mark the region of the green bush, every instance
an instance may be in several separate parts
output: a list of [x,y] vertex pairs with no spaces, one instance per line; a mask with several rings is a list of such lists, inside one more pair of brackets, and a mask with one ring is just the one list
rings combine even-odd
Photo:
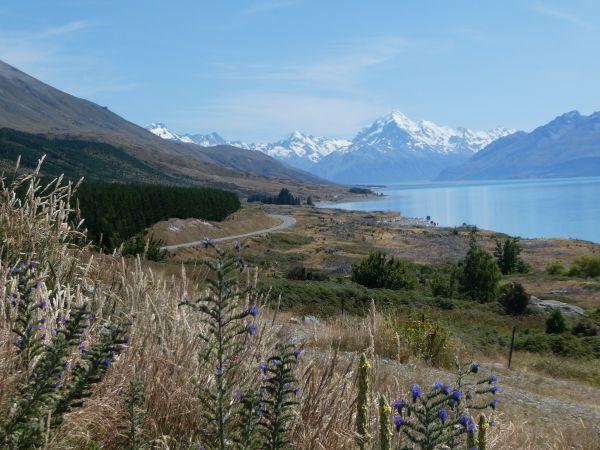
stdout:
[[569,271],[569,275],[578,277],[587,278],[600,277],[600,253],[592,256],[581,256],[575,259]]
[[131,256],[141,255],[151,261],[162,262],[166,260],[168,252],[162,248],[165,242],[152,236],[148,236],[143,233],[140,233],[128,239],[123,244],[121,254],[124,256],[133,255]]
[[496,248],[494,254],[496,258],[498,266],[503,274],[525,273],[531,270],[530,266],[520,257],[521,249],[518,243],[519,242],[519,238],[507,238],[504,242],[496,241]]
[[553,354],[564,357],[594,357],[595,353],[594,348],[588,343],[570,334],[553,334],[531,333],[517,338],[515,345],[515,349],[535,353],[542,353]]
[[560,310],[556,309],[555,308],[549,316],[546,321],[546,334],[559,334],[564,333],[567,329],[567,322]]
[[484,302],[493,301],[496,297],[498,288],[498,284],[501,278],[501,273],[497,264],[492,255],[487,252],[473,242],[464,260],[461,265],[458,275],[461,292],[468,297],[477,301]]
[[314,281],[324,281],[329,279],[328,275],[325,271],[317,269],[309,268],[299,265],[295,266],[287,272],[286,277],[289,280],[294,280],[305,281],[309,280]]
[[516,315],[523,314],[526,310],[529,302],[530,296],[525,290],[523,286],[519,283],[511,283],[502,287],[503,292],[499,300],[500,304],[503,306],[506,313],[512,315]]
[[568,271],[566,267],[560,262],[556,261],[547,266],[546,271],[547,274],[555,276],[558,275],[566,275]]
[[393,257],[389,257],[381,252],[376,252],[371,254],[360,262],[352,266],[351,277],[353,281],[366,287],[373,288],[400,289],[414,289],[417,283],[417,279],[408,263],[399,260]]

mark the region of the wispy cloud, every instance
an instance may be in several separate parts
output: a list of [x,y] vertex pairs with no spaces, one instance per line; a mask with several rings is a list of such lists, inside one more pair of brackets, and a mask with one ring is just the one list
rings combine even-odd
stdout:
[[415,44],[406,38],[397,36],[386,36],[361,40],[351,40],[335,44],[319,58],[305,59],[298,59],[283,61],[257,62],[250,64],[237,64],[229,62],[217,62],[213,64],[216,76],[236,80],[264,81],[274,83],[291,88],[300,85],[304,88],[317,89],[324,89],[337,92],[353,92],[356,88],[361,77],[370,70],[376,67],[395,60],[400,54]]
[[532,6],[532,10],[543,15],[554,18],[574,26],[581,29],[589,31],[595,27],[591,23],[574,14],[562,10],[554,6],[543,3],[538,3]]
[[301,0],[268,0],[264,1],[259,1],[255,2],[245,9],[241,11],[241,14],[248,15],[263,13],[292,6],[297,4],[301,2]]
[[31,33],[30,36],[31,39],[46,39],[64,36],[89,28],[94,25],[90,22],[85,20],[79,20],[77,21],[73,21],[60,26],[50,27],[44,29],[38,32]]

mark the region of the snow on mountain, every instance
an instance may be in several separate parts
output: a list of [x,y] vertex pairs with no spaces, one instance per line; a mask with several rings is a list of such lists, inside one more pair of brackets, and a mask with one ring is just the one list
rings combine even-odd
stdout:
[[164,139],[170,140],[183,141],[181,137],[175,133],[169,130],[162,122],[156,122],[146,127],[147,130],[160,137]]
[[193,143],[202,146],[206,147],[229,144],[228,142],[218,134],[215,132],[213,132],[205,135],[201,134],[186,134],[182,136],[182,139],[187,139],[187,142]]
[[471,154],[475,153],[493,141],[515,131],[503,128],[498,128],[488,131],[473,131],[463,127],[453,128],[446,126],[440,126],[428,120],[413,121],[397,110],[378,119],[370,126],[360,132],[352,142],[351,146],[346,149],[349,153],[366,147],[370,147],[380,152],[397,151],[411,151],[415,152],[424,151],[442,154],[458,153]]
[[296,131],[280,141],[269,143],[250,143],[226,140],[214,132],[209,134],[186,134],[180,135],[169,130],[161,123],[152,124],[148,129],[155,134],[166,139],[173,139],[207,147],[226,144],[249,150],[260,151],[291,166],[305,170],[334,181],[348,183],[379,183],[410,180],[429,180],[435,178],[441,171],[466,161],[469,157],[499,138],[511,134],[515,131],[499,127],[489,131],[473,131],[468,128],[440,126],[428,120],[413,121],[398,111],[392,111],[358,133],[352,141],[315,136]]
[[350,145],[326,156],[317,165],[315,173],[336,182],[349,183],[389,183],[414,180],[432,180],[442,171],[463,162],[496,139],[514,132],[500,127],[490,131],[474,131],[464,128],[453,128],[446,126],[440,126],[427,120],[413,121],[397,110],[389,114],[380,118],[357,134]]

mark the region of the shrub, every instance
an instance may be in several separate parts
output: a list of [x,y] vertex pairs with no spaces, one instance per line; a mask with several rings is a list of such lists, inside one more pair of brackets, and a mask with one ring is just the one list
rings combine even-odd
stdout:
[[520,257],[521,249],[519,245],[519,238],[507,238],[504,242],[496,241],[496,248],[494,254],[496,258],[498,266],[503,274],[520,273],[524,273],[530,271],[530,266]]
[[124,256],[133,255],[131,256],[141,255],[145,258],[151,261],[162,262],[166,260],[169,251],[162,249],[164,241],[155,238],[151,235],[147,237],[144,233],[140,233],[124,241],[121,248],[121,254]]
[[581,256],[575,259],[569,271],[569,275],[584,278],[591,278],[600,276],[600,253],[592,256]]
[[546,320],[546,334],[561,334],[567,330],[567,322],[561,311],[558,309],[554,309]]
[[566,275],[568,271],[566,267],[560,262],[559,261],[555,261],[546,267],[546,273],[550,275],[557,276]]
[[411,321],[393,322],[392,329],[400,339],[400,344],[401,348],[405,349],[407,357],[412,356],[423,360],[435,366],[450,366],[452,361],[451,356],[451,350],[452,346],[448,332],[441,322],[435,321],[420,321],[415,320]]
[[475,301],[486,302],[494,300],[496,296],[501,273],[497,264],[493,257],[487,252],[473,242],[460,268],[458,276],[461,292]]
[[328,276],[326,272],[318,269],[306,268],[303,266],[297,265],[299,266],[295,266],[287,272],[286,277],[289,280],[306,281],[308,280],[313,281],[323,281],[328,280]]
[[579,336],[597,336],[600,332],[600,327],[589,321],[579,321],[571,330],[571,334]]
[[523,314],[526,310],[529,302],[530,296],[525,290],[523,286],[519,283],[510,283],[510,284],[503,286],[503,292],[499,300],[500,304],[503,306],[506,313],[512,315],[516,315]]
[[351,275],[352,281],[367,287],[372,288],[403,289],[413,289],[417,283],[417,277],[411,272],[411,268],[408,264],[393,257],[389,257],[381,252],[376,252],[371,254],[360,262],[352,266]]
[[581,339],[569,334],[553,334],[529,333],[518,338],[515,343],[515,349],[535,353],[543,353],[553,354],[563,357],[573,357],[578,358],[594,356],[594,348]]
[[452,298],[454,294],[453,284],[449,278],[440,273],[436,273],[429,279],[432,295],[436,297]]

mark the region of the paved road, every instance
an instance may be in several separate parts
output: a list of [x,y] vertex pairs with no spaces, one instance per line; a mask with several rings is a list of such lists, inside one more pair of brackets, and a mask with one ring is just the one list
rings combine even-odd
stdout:
[[[220,242],[233,240],[270,233],[293,226],[296,222],[295,218],[291,216],[272,214],[267,215],[271,217],[282,221],[281,223],[275,226],[265,229],[250,232],[238,235],[214,238],[211,239],[211,242]],[[200,245],[202,241],[194,241],[192,242],[170,245],[162,247],[163,249],[172,250]]]

